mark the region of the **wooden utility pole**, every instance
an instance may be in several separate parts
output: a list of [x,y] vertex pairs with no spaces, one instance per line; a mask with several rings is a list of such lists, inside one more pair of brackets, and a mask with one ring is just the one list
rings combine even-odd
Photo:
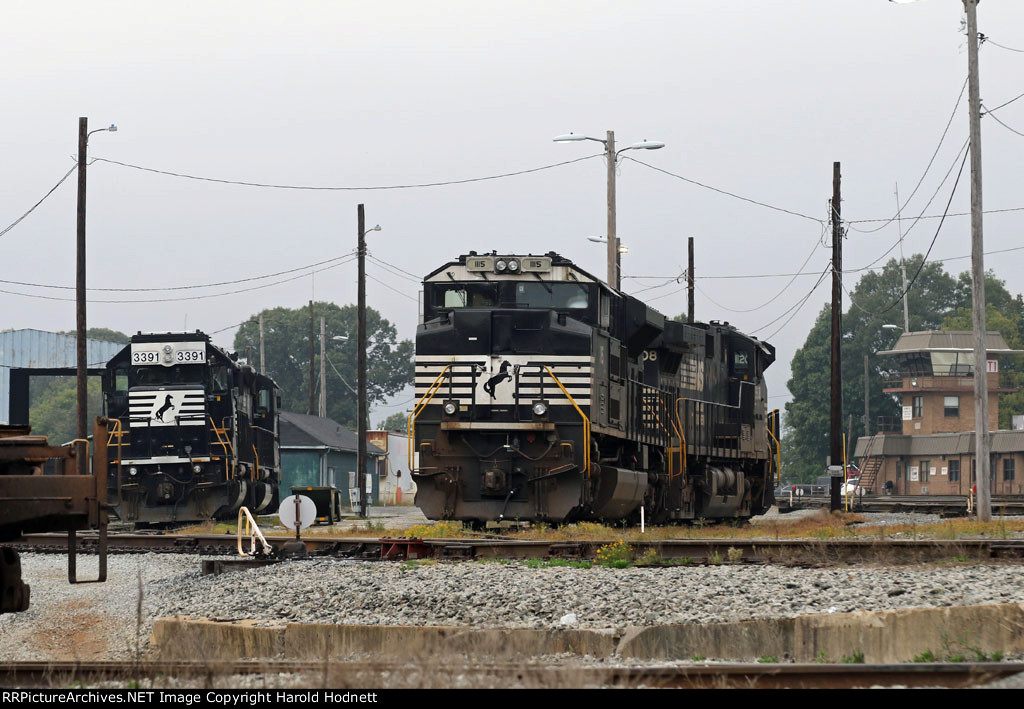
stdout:
[[688,237],[688,266],[687,270],[688,310],[688,322],[692,324],[695,318],[694,309],[694,241],[693,237]]
[[266,374],[265,363],[265,347],[264,324],[264,316],[262,312],[259,315],[259,342],[260,364],[260,374]]
[[359,501],[360,517],[366,518],[367,514],[366,471],[367,450],[366,446],[367,424],[367,362],[366,351],[367,343],[366,324],[365,257],[366,250],[365,243],[365,217],[363,204],[359,204],[357,209],[358,253],[357,338],[357,388],[358,392],[357,431],[358,442],[357,457],[357,478],[359,482]]
[[326,372],[325,335],[325,317],[321,316],[320,321],[320,386],[319,409],[319,417],[326,418]]
[[607,207],[608,285],[617,290],[621,288],[620,275],[617,269],[619,248],[616,226],[616,159],[614,135],[614,131],[607,131],[605,144],[607,165]]
[[[830,465],[843,465],[842,414],[841,342],[842,336],[841,312],[842,235],[841,220],[841,174],[839,161],[833,163],[833,195],[831,205],[832,236],[833,240],[832,259],[831,347],[830,412]],[[842,477],[833,476],[830,481],[830,509],[837,512],[840,508],[840,497]]]
[[975,397],[977,492],[977,513],[979,521],[991,521],[990,477],[991,473],[988,411],[985,278],[983,252],[983,228],[981,140],[980,131],[980,86],[978,60],[977,0],[963,0],[967,19],[967,42],[968,46],[971,184],[972,299],[974,350],[974,393]]
[[309,393],[308,414],[313,415],[315,411],[315,407],[314,403],[315,397],[315,377],[314,373],[315,361],[314,320],[313,303],[311,299],[309,302]]
[[[86,201],[88,122],[87,117],[79,117],[78,160],[77,237],[76,242],[76,344],[77,366],[77,431],[76,438],[84,441],[88,438],[87,415],[87,375],[86,302]],[[87,474],[88,444],[77,447],[78,474],[83,475]]]

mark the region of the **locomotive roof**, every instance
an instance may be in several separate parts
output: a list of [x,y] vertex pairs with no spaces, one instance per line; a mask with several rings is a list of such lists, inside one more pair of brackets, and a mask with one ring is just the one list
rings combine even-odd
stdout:
[[568,267],[588,278],[592,281],[608,287],[606,283],[568,259],[553,251],[542,254],[523,254],[511,252],[502,252],[494,251],[487,253],[479,254],[475,251],[471,251],[467,254],[460,255],[456,260],[450,261],[430,272],[422,279],[426,281],[454,266],[465,266],[468,258],[479,256],[497,256],[522,259],[531,258],[550,258],[552,266]]

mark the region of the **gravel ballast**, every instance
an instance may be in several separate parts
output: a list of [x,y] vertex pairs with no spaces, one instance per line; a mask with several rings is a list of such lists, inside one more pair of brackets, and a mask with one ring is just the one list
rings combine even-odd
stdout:
[[[71,586],[66,579],[66,559],[59,555],[22,554],[23,575],[32,588],[32,606],[27,613],[0,615],[0,660],[79,659],[123,659],[145,652],[153,618],[181,615],[219,619],[381,625],[440,625],[545,628],[565,627],[564,617],[574,614],[572,627],[603,629],[678,623],[701,623],[784,617],[821,613],[1024,602],[1024,565],[980,565],[958,563],[889,567],[848,566],[824,570],[738,564],[660,568],[530,568],[522,563],[472,562],[417,563],[316,560],[285,562],[261,569],[201,577],[199,556],[153,554],[110,557],[107,583]],[[79,558],[79,576],[88,578],[95,568],[95,557]]]

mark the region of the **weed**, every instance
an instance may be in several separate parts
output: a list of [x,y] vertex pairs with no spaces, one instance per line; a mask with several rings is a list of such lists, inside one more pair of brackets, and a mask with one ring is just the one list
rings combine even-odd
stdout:
[[743,553],[742,549],[740,549],[730,546],[727,550],[727,557],[730,563],[737,563],[741,560]]
[[817,656],[813,662],[820,664],[824,664],[828,662],[824,650],[820,650]]
[[698,654],[699,655],[693,655],[691,659],[692,661],[697,662],[702,662],[706,660],[706,657]]
[[527,568],[536,569],[542,568],[546,565],[544,560],[531,558],[525,560],[524,563]]
[[962,653],[958,653],[958,654],[947,656],[946,659],[947,662],[956,663],[961,663],[966,662],[966,657]]
[[771,664],[778,663],[778,659],[777,656],[769,655],[765,655],[758,658],[757,662],[762,663]]
[[723,560],[721,554],[716,550],[709,558],[709,563],[715,565],[721,564]]
[[603,566],[614,568],[625,568],[631,564],[633,556],[633,548],[622,539],[618,541],[599,547],[596,556],[596,563]]
[[994,651],[988,655],[988,661],[998,662],[1002,661],[1004,657],[1004,653],[1000,651]]
[[937,658],[933,652],[929,649],[917,655],[915,655],[912,661],[915,663],[929,663],[936,662]]
[[464,526],[461,522],[455,521],[442,521],[442,522],[414,525],[403,531],[402,536],[409,538],[446,538],[462,536],[465,530]]
[[864,664],[865,660],[863,651],[858,650],[848,656],[844,656],[839,660],[840,664]]
[[636,560],[636,564],[647,565],[662,565],[665,563],[658,550],[652,547],[644,551]]

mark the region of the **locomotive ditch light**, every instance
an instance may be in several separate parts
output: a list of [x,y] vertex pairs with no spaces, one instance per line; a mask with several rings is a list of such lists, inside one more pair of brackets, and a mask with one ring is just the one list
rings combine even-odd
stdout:
[[454,401],[450,400],[443,403],[443,410],[446,416],[453,416],[457,413],[458,409],[458,404]]
[[532,410],[533,414],[537,417],[542,417],[546,415],[548,411],[548,402],[543,400],[533,401]]
[[132,466],[128,468],[129,475],[133,476],[137,475],[138,471],[138,469],[134,466]]

